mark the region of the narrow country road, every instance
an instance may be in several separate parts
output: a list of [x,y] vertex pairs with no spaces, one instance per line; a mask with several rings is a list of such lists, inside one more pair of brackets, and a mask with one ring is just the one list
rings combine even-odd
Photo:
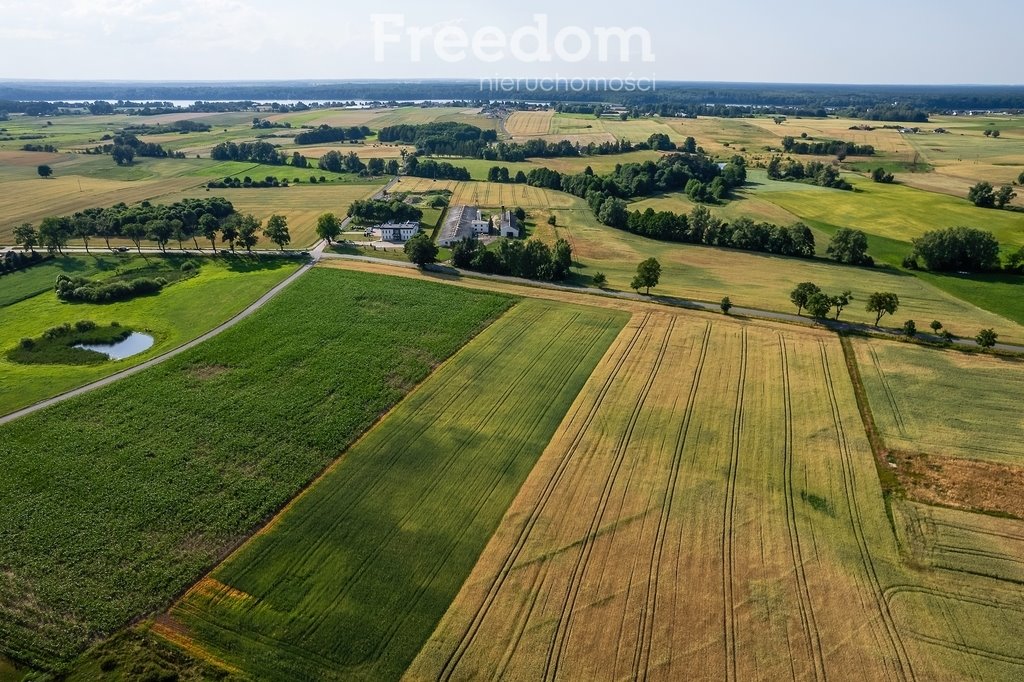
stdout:
[[218,335],[234,326],[261,308],[283,290],[315,265],[319,259],[324,247],[324,243],[318,243],[310,252],[311,260],[301,266],[298,270],[264,294],[260,298],[228,320],[213,329],[198,337],[151,359],[113,374],[0,417],[0,425],[2,425],[69,399],[111,384],[124,378],[162,363]]
[[[612,290],[600,290],[589,287],[542,282],[514,277],[461,270],[451,265],[427,265],[426,270],[471,278],[496,281],[525,286],[622,299],[656,303],[679,308],[709,312],[720,313],[720,304],[665,296],[639,294],[632,292]],[[730,315],[751,318],[800,324],[806,326],[817,326],[839,332],[846,331],[887,336],[896,339],[902,336],[901,330],[859,323],[839,321],[828,319],[817,320],[796,314],[735,306],[731,310]],[[415,264],[405,262],[371,257],[326,252],[321,255],[326,259],[364,260],[388,266],[415,269]],[[1024,345],[997,343],[994,349],[1014,353],[1024,353]],[[969,338],[956,338],[951,342],[954,346],[974,349],[978,347],[975,341]],[[936,335],[919,333],[917,338],[936,343],[942,341]]]

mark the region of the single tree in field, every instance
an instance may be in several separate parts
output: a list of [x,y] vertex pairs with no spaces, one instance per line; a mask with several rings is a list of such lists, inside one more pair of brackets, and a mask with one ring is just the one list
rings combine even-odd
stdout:
[[835,309],[835,315],[834,319],[838,320],[841,313],[848,304],[852,301],[853,297],[851,291],[847,290],[841,294],[832,298],[832,305]]
[[420,232],[415,235],[407,241],[403,248],[406,254],[412,262],[421,267],[436,261],[438,251],[438,247],[426,233]]
[[720,308],[723,314],[728,315],[733,306],[733,305],[729,297],[725,295],[722,299],[720,303]]
[[95,224],[92,218],[78,213],[72,220],[72,234],[82,240],[87,253],[90,253],[89,246],[89,241],[95,234]]
[[807,301],[805,306],[809,315],[817,319],[821,319],[826,318],[832,307],[832,298],[823,292],[819,291],[810,296]]
[[995,204],[995,194],[991,184],[983,181],[976,184],[969,190],[967,197],[975,206],[985,208],[992,208]]
[[135,245],[140,255],[141,253],[141,241],[146,237],[147,231],[146,226],[137,222],[133,222],[125,225],[123,229],[124,235],[130,239]]
[[341,233],[341,221],[333,212],[325,212],[318,217],[317,224],[317,234],[321,239],[325,239],[329,246]]
[[274,213],[268,220],[267,226],[263,233],[270,241],[278,245],[279,249],[283,251],[290,242],[290,236],[286,217]]
[[202,214],[198,225],[200,233],[211,243],[211,249],[216,253],[216,245],[217,233],[220,227],[218,219],[213,214]]
[[43,219],[40,223],[38,232],[40,242],[51,254],[56,251],[63,254],[63,248],[67,243],[71,233],[69,221],[65,218],[54,217],[50,216]]
[[45,179],[51,177],[53,173],[51,166],[44,164],[37,166],[37,172],[40,177]]
[[804,282],[797,285],[792,291],[790,295],[791,302],[798,307],[798,314],[799,316],[810,298],[821,291],[817,285],[811,282]]
[[239,219],[238,215],[231,215],[224,223],[221,227],[221,241],[228,243],[232,253],[235,249],[235,243],[239,236],[239,231],[238,227]]
[[1015,198],[1017,197],[1017,194],[1010,185],[1005,185],[995,192],[994,199],[995,208],[1002,209]]
[[904,322],[902,329],[903,334],[909,338],[914,338],[917,334],[917,330],[915,321],[911,319]]
[[998,335],[994,330],[989,328],[990,329],[982,329],[975,338],[978,345],[983,348],[988,349],[994,347],[998,339]]
[[607,279],[606,275],[602,272],[596,272],[592,277],[592,284],[596,287],[600,289],[604,289],[607,285]]
[[34,246],[39,243],[39,235],[35,228],[29,223],[24,223],[15,227],[13,233],[16,245],[20,245],[23,251],[34,251]]
[[867,236],[863,231],[846,228],[840,228],[833,236],[826,250],[828,256],[841,263],[856,265],[867,265],[874,263],[867,254],[868,246]]
[[657,286],[660,280],[661,266],[659,262],[654,258],[649,258],[638,264],[636,273],[629,286],[638,292],[640,288],[645,288],[646,295],[650,293],[650,289]]
[[557,226],[557,219],[555,215],[552,215],[547,219],[547,223],[552,226]]
[[933,320],[929,325],[932,330],[937,336],[943,328],[943,324],[937,320]]
[[246,214],[239,220],[237,241],[245,248],[248,253],[251,253],[253,247],[257,243],[259,238],[258,233],[262,226],[262,221],[257,219],[250,214]]
[[869,296],[866,307],[866,311],[876,313],[876,318],[874,324],[877,328],[882,317],[886,314],[892,315],[898,310],[900,302],[897,294],[889,292],[874,292]]

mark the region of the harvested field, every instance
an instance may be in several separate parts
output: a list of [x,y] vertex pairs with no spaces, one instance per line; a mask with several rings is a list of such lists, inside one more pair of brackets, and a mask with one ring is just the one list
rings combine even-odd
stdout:
[[529,138],[545,136],[551,132],[553,118],[556,113],[552,110],[547,111],[517,111],[512,113],[505,122],[505,127],[509,135],[513,138]]

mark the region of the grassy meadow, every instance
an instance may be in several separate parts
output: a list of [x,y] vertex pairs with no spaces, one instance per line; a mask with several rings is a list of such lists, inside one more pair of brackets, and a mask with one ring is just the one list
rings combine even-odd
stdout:
[[[198,261],[198,275],[172,284],[157,294],[114,303],[96,304],[62,302],[55,295],[51,278],[44,292],[0,308],[0,414],[5,414],[140,363],[174,348],[206,332],[234,316],[296,270],[299,262],[285,259],[259,259],[240,256],[228,259],[203,259]],[[149,350],[129,358],[92,365],[22,365],[10,361],[5,354],[22,339],[39,337],[47,328],[88,319],[102,326],[117,321],[122,327],[151,334],[156,341]],[[164,262],[161,256],[83,256],[58,260],[62,272],[78,276],[107,277]],[[47,262],[44,273],[55,278],[55,270]],[[6,277],[1,283],[20,274],[37,277],[31,270]],[[171,258],[170,263],[174,268],[179,260]],[[42,285],[38,280],[32,288]]]
[[193,588],[170,611],[172,623],[158,623],[156,630],[192,651],[259,679],[397,679],[433,630],[576,395],[624,323],[623,313],[526,300],[476,338],[367,434],[332,469],[261,533]]
[[314,268],[257,314],[208,342],[146,372],[0,427],[0,537],[0,653],[48,670],[62,670],[82,649],[137,617],[162,607],[285,503],[440,362],[512,304],[509,297],[423,283]]

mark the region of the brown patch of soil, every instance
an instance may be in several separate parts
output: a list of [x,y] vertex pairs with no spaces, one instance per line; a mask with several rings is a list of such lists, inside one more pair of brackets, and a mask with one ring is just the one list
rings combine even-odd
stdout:
[[922,503],[952,507],[969,511],[996,513],[1024,520],[1024,467],[984,461],[955,458],[935,455],[889,452],[886,458],[896,466],[894,470],[902,485],[908,498]]
[[217,377],[227,372],[231,369],[225,365],[215,364],[203,364],[201,365],[193,365],[187,371],[190,377],[200,380],[208,380]]

